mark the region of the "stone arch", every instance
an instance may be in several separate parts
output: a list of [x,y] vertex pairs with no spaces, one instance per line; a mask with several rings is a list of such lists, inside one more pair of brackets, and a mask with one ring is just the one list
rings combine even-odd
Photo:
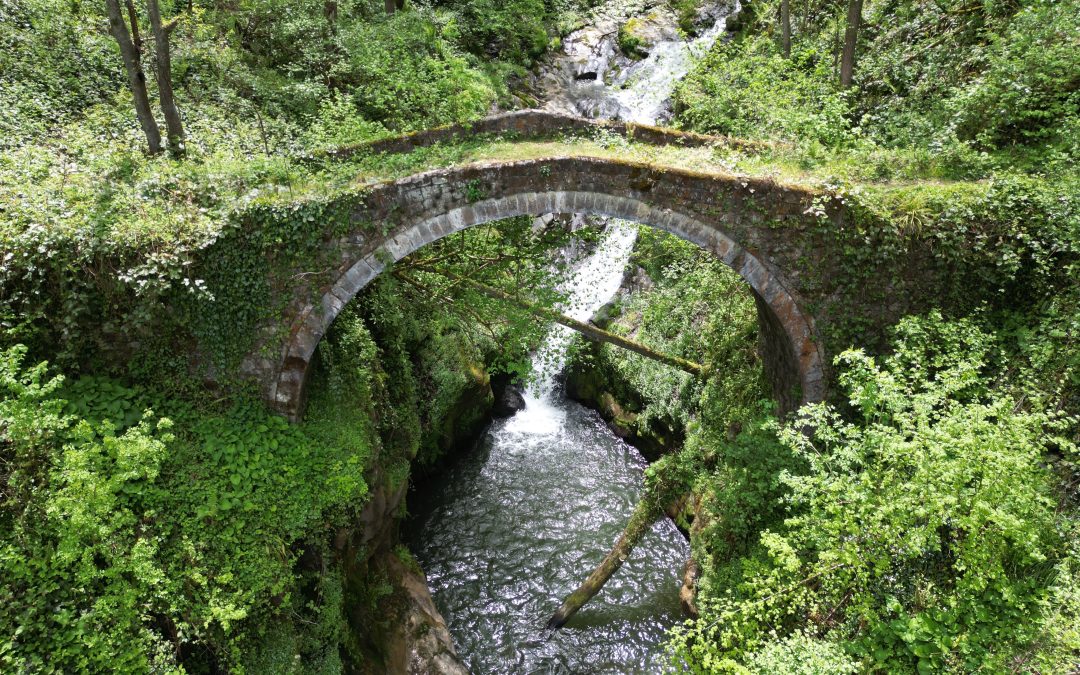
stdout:
[[316,303],[307,307],[295,321],[267,394],[272,407],[294,421],[302,415],[309,367],[318,343],[344,306],[384,269],[383,259],[396,261],[433,242],[458,231],[509,217],[547,213],[582,213],[615,217],[661,229],[710,251],[742,277],[752,289],[759,312],[759,323],[766,370],[783,409],[789,410],[799,403],[821,400],[825,393],[824,357],[816,335],[813,319],[802,307],[779,271],[741,246],[717,227],[705,224],[701,219],[630,196],[594,191],[552,190],[515,192],[419,218],[395,228],[396,234],[376,249],[349,261]]

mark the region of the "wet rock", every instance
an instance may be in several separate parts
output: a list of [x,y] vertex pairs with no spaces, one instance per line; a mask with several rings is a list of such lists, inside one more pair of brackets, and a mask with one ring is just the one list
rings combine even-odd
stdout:
[[512,382],[511,377],[505,374],[492,376],[491,383],[494,396],[494,404],[492,410],[492,414],[497,417],[509,417],[518,411],[525,408],[525,401],[520,387]]
[[601,307],[590,320],[593,325],[606,330],[613,320],[618,316],[619,310],[619,298],[618,296]]
[[618,44],[622,53],[631,58],[636,59],[647,57],[655,45],[664,41],[672,41],[681,39],[676,17],[668,8],[654,10],[643,17],[635,17],[628,20],[620,27],[618,35]]
[[425,577],[419,569],[405,563],[396,554],[391,553],[384,557],[385,567],[393,583],[397,588],[401,604],[396,624],[397,628],[391,640],[389,652],[391,656],[387,664],[389,672],[411,675],[468,675],[468,671],[457,656],[445,621],[434,605]]
[[644,268],[636,266],[628,266],[626,271],[620,291],[626,295],[646,292],[652,290],[655,286],[655,282],[648,274]]
[[691,557],[689,557],[684,568],[683,575],[683,584],[680,590],[680,605],[685,615],[691,618],[698,618],[700,614],[696,601],[697,589],[697,579],[700,573],[699,567],[696,561]]

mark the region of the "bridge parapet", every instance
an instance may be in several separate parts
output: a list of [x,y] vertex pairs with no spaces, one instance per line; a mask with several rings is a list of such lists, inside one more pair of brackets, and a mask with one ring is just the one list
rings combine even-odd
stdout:
[[725,136],[705,135],[664,127],[612,120],[594,120],[545,110],[529,109],[496,114],[471,122],[454,124],[341,148],[327,153],[333,158],[346,158],[357,154],[406,153],[418,148],[431,146],[439,143],[458,142],[479,136],[510,136],[520,139],[548,138],[569,133],[592,133],[604,131],[636,141],[653,145],[676,145],[686,147],[718,146],[758,152],[773,145],[769,143]]

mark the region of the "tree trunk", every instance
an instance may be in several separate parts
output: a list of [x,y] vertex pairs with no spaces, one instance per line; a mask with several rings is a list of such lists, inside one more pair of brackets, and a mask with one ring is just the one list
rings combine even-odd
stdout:
[[170,153],[178,157],[184,155],[184,132],[179,112],[175,102],[171,77],[171,60],[169,40],[169,29],[162,24],[158,0],[147,0],[148,13],[155,41],[155,62],[160,105],[165,119]]
[[548,621],[547,628],[553,630],[560,628],[586,603],[601,590],[604,585],[626,560],[633,548],[649,530],[654,522],[664,515],[663,511],[655,506],[655,501],[643,499],[638,502],[627,526],[615,544],[611,551],[580,587],[570,595]]
[[125,0],[125,3],[128,15],[132,40],[136,53],[140,55],[140,60],[143,49],[142,41],[138,23],[138,13],[132,0]]
[[146,79],[141,65],[141,61],[122,15],[119,0],[106,0],[110,29],[119,46],[129,81],[129,87],[133,95],[136,115],[147,139],[149,154],[158,154],[161,150],[161,139],[160,132],[151,110],[146,88]]
[[698,377],[707,378],[710,372],[706,366],[678,357],[656,351],[640,343],[607,331],[591,324],[579,321],[552,309],[535,305],[527,301],[476,281],[447,272],[426,267],[424,269],[465,284],[492,298],[511,303],[539,317],[564,325],[594,340],[608,343],[628,350],[648,358],[684,371]]
[[790,0],[781,0],[781,24],[783,57],[786,59],[790,58],[791,46],[791,29],[790,6]]
[[397,9],[397,4],[396,0],[385,0],[384,5],[386,14],[391,15],[395,13]]
[[843,51],[840,67],[840,83],[842,88],[849,88],[852,83],[854,69],[857,38],[861,20],[862,0],[849,0]]

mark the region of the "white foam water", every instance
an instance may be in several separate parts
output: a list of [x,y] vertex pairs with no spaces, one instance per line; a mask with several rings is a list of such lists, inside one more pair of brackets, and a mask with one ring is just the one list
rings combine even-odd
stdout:
[[[557,310],[576,320],[586,322],[618,292],[637,234],[636,226],[620,221],[612,221],[595,251],[578,264],[560,289],[569,295],[567,302]],[[565,410],[560,404],[557,388],[558,378],[565,366],[568,350],[575,333],[569,327],[554,324],[541,346],[532,357],[533,380],[524,394],[526,408],[511,419],[505,428],[506,432],[529,433],[557,433],[565,416]]]

